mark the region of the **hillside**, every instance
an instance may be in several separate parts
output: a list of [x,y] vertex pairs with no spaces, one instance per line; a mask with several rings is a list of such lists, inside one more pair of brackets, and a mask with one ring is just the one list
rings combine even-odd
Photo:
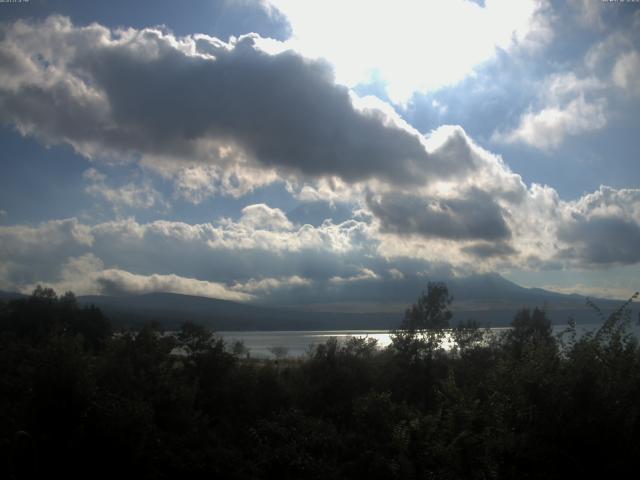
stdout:
[[[247,304],[217,299],[172,293],[158,292],[138,295],[118,296],[86,295],[77,297],[81,304],[98,306],[117,327],[137,327],[149,321],[158,321],[166,328],[176,328],[186,320],[203,324],[220,331],[279,330],[385,329],[397,327],[405,309],[412,301],[378,311],[369,306],[365,312],[354,309],[346,312],[335,305],[291,306],[286,307],[273,305]],[[586,305],[586,298],[577,294],[567,295],[536,288],[524,288],[494,273],[463,278],[448,279],[446,283],[454,299],[452,307],[454,313],[453,324],[468,319],[474,319],[486,326],[504,326],[510,323],[516,311],[524,307],[545,307],[554,324],[565,324],[570,317],[581,323],[597,323],[599,319],[595,312]],[[596,303],[606,316],[623,302],[617,300],[595,299]],[[18,293],[0,292],[0,299],[8,300],[25,296]]]
[[[169,327],[175,327],[185,320],[190,320],[208,325],[218,330],[313,330],[336,329],[383,329],[396,327],[403,316],[403,307],[399,306],[397,311],[370,312],[366,313],[339,311],[329,304],[324,308],[316,306],[311,310],[301,306],[286,308],[253,304],[243,304],[230,301],[170,293],[152,293],[142,295],[122,297],[94,296],[83,296],[78,299],[85,304],[95,304],[111,317],[116,324],[133,325],[149,320],[157,320]],[[598,317],[586,303],[586,298],[579,295],[567,295],[536,288],[524,288],[497,275],[479,275],[462,279],[449,279],[447,283],[453,298],[454,324],[463,320],[474,319],[487,326],[504,326],[510,323],[516,311],[524,307],[545,307],[554,323],[563,325],[571,316],[579,323],[597,323]],[[598,299],[594,300],[606,315],[622,303],[616,300]]]

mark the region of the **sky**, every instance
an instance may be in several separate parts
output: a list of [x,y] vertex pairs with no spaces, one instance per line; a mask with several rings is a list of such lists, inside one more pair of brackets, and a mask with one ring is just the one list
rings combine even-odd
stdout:
[[30,292],[37,283],[80,294],[124,294],[166,291],[256,303],[362,309],[414,299],[429,281],[496,273],[520,285],[611,298],[628,298],[640,285],[640,3],[579,0],[556,2],[539,0],[431,1],[244,0],[136,1],[32,0],[0,5],[0,290]]

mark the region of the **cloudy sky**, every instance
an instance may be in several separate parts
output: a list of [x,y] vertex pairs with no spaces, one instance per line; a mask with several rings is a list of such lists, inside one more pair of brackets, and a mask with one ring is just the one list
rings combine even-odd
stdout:
[[470,0],[425,1],[251,0],[130,1],[33,0],[0,6],[0,290],[30,291],[37,282],[74,292],[111,294],[168,291],[236,300],[283,304],[364,306],[413,300],[428,280],[495,272],[521,285],[620,298],[640,289],[640,8],[639,2]]

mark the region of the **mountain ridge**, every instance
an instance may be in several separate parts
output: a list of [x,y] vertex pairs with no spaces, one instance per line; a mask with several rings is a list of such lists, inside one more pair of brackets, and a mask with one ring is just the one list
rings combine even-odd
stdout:
[[[117,296],[109,295],[80,295],[77,300],[82,306],[96,305],[112,320],[116,328],[136,328],[149,321],[157,321],[165,328],[176,328],[186,320],[203,324],[220,331],[262,330],[266,331],[285,330],[389,329],[397,327],[402,319],[404,311],[412,302],[408,302],[403,308],[399,305],[397,311],[342,311],[334,305],[327,305],[327,310],[322,310],[322,303],[311,309],[301,305],[288,306],[256,303],[243,303],[220,299],[168,292],[151,292],[147,293]],[[496,274],[485,274],[471,277],[447,279],[446,283],[454,299],[452,306],[454,325],[463,320],[474,319],[486,326],[501,326],[508,325],[516,312],[522,308],[545,307],[553,322],[562,325],[572,316],[580,323],[595,323],[599,320],[592,308],[586,305],[586,297],[576,294],[565,294],[537,288],[522,287]],[[616,300],[593,299],[606,316],[624,302]],[[24,294],[0,291],[0,299],[25,298]]]

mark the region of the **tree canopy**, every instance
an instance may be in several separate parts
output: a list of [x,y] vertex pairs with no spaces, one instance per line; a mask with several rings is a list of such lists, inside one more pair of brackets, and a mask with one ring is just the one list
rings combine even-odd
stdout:
[[[68,478],[111,478],[121,476],[141,478],[318,479],[330,478],[409,479],[571,478],[584,475],[619,477],[634,469],[640,454],[640,347],[631,329],[628,301],[595,332],[580,335],[571,321],[561,336],[553,335],[548,314],[542,309],[523,309],[516,313],[511,328],[496,334],[467,321],[449,329],[452,301],[445,284],[429,284],[414,306],[408,309],[390,347],[382,349],[373,339],[353,338],[341,343],[334,336],[301,359],[281,357],[276,361],[243,357],[245,349],[229,345],[205,327],[186,322],[178,332],[163,332],[158,324],[149,324],[138,331],[110,332],[107,321],[97,308],[80,308],[71,293],[59,297],[50,289],[38,288],[31,297],[0,305],[0,457],[5,478],[40,478],[59,475]],[[445,334],[451,337],[446,348],[442,342]]]

